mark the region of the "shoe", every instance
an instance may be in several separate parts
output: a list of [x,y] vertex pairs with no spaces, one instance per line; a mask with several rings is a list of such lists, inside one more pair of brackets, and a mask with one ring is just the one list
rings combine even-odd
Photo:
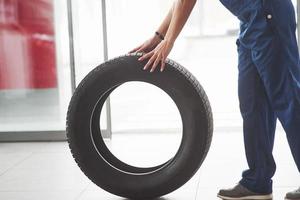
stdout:
[[224,189],[220,190],[218,194],[216,195],[220,198],[224,200],[272,200],[272,194],[261,194],[253,192],[249,190],[240,184],[238,184],[234,187],[229,189]]
[[288,200],[300,200],[300,186],[298,189],[291,192],[287,193],[285,199]]

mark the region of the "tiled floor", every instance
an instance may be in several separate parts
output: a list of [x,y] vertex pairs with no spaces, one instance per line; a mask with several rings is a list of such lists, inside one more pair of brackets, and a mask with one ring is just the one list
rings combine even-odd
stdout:
[[[96,186],[84,176],[73,160],[66,142],[41,142],[37,143],[0,143],[0,200],[33,200],[37,199],[50,200],[114,200],[119,200],[123,199],[106,192]],[[163,200],[211,200],[216,199],[216,192],[222,187],[230,187],[239,180],[241,171],[246,167],[246,161],[244,157],[243,143],[242,134],[235,132],[216,132],[214,136],[211,148],[207,158],[202,166],[195,176],[186,184],[176,191],[160,199]],[[112,141],[107,141],[107,144],[117,156],[129,162],[138,159],[144,162],[157,158],[156,161],[162,161],[178,146],[179,134],[161,135],[114,134]],[[274,154],[277,162],[277,172],[274,178],[274,200],[282,200],[285,192],[300,186],[300,178],[291,156],[284,134],[281,132],[277,132]],[[141,145],[142,139],[146,140],[148,144],[155,144],[156,151],[149,151],[150,145],[144,147]],[[133,153],[138,151],[134,148],[140,148],[139,153]],[[161,148],[166,146],[169,148]]]

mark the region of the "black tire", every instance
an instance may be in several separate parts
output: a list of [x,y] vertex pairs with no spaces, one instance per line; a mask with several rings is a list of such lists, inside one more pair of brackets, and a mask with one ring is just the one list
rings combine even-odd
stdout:
[[[141,62],[136,59],[143,54],[129,54],[108,61],[95,68],[84,78],[78,86],[70,102],[67,115],[67,139],[73,156],[78,165],[88,178],[101,188],[113,194],[132,199],[149,199],[159,197],[169,193],[180,187],[184,184],[194,175],[201,165],[207,154],[211,143],[213,127],[212,113],[208,99],[203,89],[194,76],[183,67],[177,63],[169,59],[166,60],[166,67],[164,72],[159,72],[158,67],[154,72],[150,73],[142,69],[146,61]],[[104,143],[101,135],[99,121],[103,104],[111,92],[120,85],[129,81],[142,81],[155,85],[163,90],[172,98],[180,112],[182,121],[183,133],[180,146],[175,156],[165,163],[156,167],[142,168],[131,166],[117,159],[108,149]]]

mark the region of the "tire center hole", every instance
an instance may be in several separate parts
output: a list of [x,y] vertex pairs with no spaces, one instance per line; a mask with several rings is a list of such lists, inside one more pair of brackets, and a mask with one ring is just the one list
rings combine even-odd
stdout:
[[[154,85],[145,82],[135,81],[131,81],[123,84],[116,88],[110,95],[111,114],[112,134],[111,139],[104,139],[105,143],[110,151],[120,160],[130,165],[137,167],[153,167],[164,163],[174,157],[179,148],[182,137],[182,123],[180,114],[176,105],[169,95],[161,89]],[[100,124],[101,130],[106,129],[106,106],[103,106],[101,113]]]

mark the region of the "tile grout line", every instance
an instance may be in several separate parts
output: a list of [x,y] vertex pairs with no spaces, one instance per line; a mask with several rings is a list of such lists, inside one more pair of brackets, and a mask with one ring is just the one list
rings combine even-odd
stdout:
[[[195,200],[197,200],[199,187],[201,179],[201,171],[199,171],[199,173],[198,180],[199,178],[196,188]],[[200,168],[199,170],[201,170]]]
[[74,200],[79,200],[80,196],[81,197],[86,190],[87,192],[87,189],[90,184],[89,182],[86,187],[79,193],[77,197],[76,196]]
[[19,165],[30,157],[35,153],[33,152],[30,153],[30,154],[20,161],[15,163],[13,166],[4,171],[5,172],[0,173],[0,177],[9,171],[13,169],[17,166]]

